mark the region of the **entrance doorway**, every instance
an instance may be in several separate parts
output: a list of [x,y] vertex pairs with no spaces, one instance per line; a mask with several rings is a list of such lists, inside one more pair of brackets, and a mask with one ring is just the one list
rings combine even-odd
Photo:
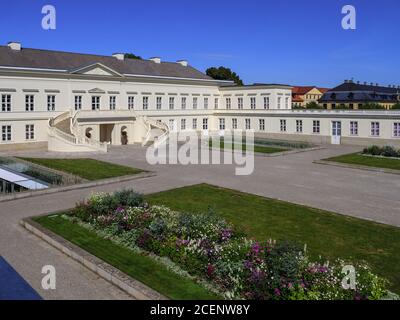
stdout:
[[100,127],[100,142],[105,142],[111,144],[112,144],[112,135],[114,128],[114,124],[101,124]]
[[341,121],[332,121],[332,132],[331,143],[334,144],[341,144],[341,129],[342,131]]

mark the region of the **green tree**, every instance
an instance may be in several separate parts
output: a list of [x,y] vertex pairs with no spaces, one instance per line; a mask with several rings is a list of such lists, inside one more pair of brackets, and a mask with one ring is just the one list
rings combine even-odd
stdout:
[[313,101],[306,104],[306,109],[324,109],[323,106],[320,105],[316,102]]
[[377,110],[386,109],[383,106],[377,103],[365,103],[364,105],[363,103],[361,107],[360,105],[358,109],[363,110]]
[[392,109],[399,110],[400,110],[400,102],[397,103],[392,106]]
[[211,67],[206,70],[206,74],[212,78],[218,80],[229,80],[234,81],[235,84],[239,85],[243,85],[243,82],[238,75],[229,68],[228,68],[221,66],[219,68],[213,67]]
[[124,57],[127,59],[131,59],[142,60],[142,57],[134,54],[132,53],[125,53]]

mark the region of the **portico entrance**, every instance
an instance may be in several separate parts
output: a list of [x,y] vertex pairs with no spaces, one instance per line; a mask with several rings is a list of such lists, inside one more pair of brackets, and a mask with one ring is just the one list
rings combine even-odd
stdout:
[[100,124],[100,142],[105,142],[111,144],[113,143],[113,138],[112,140],[113,135],[113,131],[115,126],[114,124]]

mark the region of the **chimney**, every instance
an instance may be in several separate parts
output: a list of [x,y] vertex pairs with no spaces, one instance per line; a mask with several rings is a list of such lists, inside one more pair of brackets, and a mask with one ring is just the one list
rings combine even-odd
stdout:
[[112,56],[119,60],[123,61],[125,59],[125,55],[122,53],[114,53]]
[[186,60],[178,60],[177,63],[183,65],[181,66],[187,67],[188,65],[188,61]]
[[379,86],[378,82],[377,84],[376,82],[376,86]]
[[160,64],[161,62],[161,58],[159,57],[153,57],[148,60],[150,60],[154,62],[155,63]]
[[348,83],[350,82],[346,79],[345,78],[344,83]]
[[374,85],[371,81],[370,85],[373,86]]
[[21,51],[21,43],[17,42],[10,42],[9,41],[8,46],[11,50],[20,51]]

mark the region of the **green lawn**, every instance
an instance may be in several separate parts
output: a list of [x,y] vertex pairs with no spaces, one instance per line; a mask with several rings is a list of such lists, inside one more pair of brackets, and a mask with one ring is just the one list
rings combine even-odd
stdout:
[[[269,154],[287,151],[289,150],[282,147],[276,147],[266,146],[254,145],[254,152],[259,153]],[[239,145],[241,144],[224,143],[226,142],[221,141],[219,147],[221,149],[227,149],[231,150],[233,147],[233,145],[236,150],[240,150],[244,151],[248,149],[246,144]],[[213,147],[211,141],[210,141],[208,146]]]
[[75,175],[91,181],[115,177],[137,174],[144,171],[139,169],[119,165],[87,158],[73,159],[59,159],[37,158],[25,158],[21,157],[21,159],[40,165]]
[[354,261],[366,260],[376,273],[387,278],[391,281],[391,289],[397,293],[400,293],[400,228],[393,227],[337,214],[317,209],[230,190],[203,184],[159,193],[147,196],[147,200],[152,204],[161,204],[180,211],[204,212],[210,207],[232,223],[246,232],[248,236],[260,240],[272,239],[283,240],[292,240],[307,245],[309,253],[314,257],[321,255],[329,259],[338,258],[350,259]]
[[146,256],[134,252],[124,247],[102,238],[98,236],[93,232],[59,216],[47,216],[34,219],[46,228],[60,235],[71,242],[103,260],[136,279],[147,285],[155,290],[172,299],[184,300],[206,300],[219,298],[191,280],[180,276],[170,271],[163,265]]
[[369,156],[365,156],[358,153],[343,155],[323,160],[338,162],[350,164],[362,165],[372,167],[391,169],[400,170],[400,160],[387,158],[389,159]]

